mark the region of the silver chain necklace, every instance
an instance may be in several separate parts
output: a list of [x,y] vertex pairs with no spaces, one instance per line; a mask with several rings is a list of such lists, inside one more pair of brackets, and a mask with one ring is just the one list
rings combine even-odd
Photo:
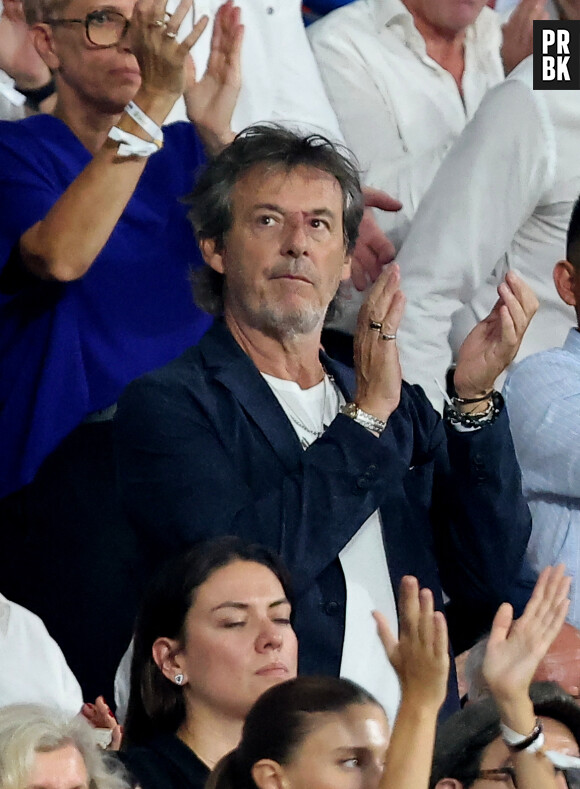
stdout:
[[[311,440],[315,440],[322,435],[329,425],[324,424],[324,417],[326,412],[328,397],[328,383],[331,383],[331,391],[333,391],[334,379],[325,372],[323,383],[323,391],[324,393],[322,405],[322,412],[320,428],[313,428],[307,425],[298,415],[292,406],[279,391],[279,394],[284,402],[286,413],[292,423],[314,438]],[[304,438],[300,439],[303,449],[307,449],[312,442]]]

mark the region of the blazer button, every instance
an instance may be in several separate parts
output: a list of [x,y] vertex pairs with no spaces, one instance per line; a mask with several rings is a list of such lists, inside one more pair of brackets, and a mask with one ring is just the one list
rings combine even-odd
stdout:
[[364,490],[370,488],[372,484],[376,481],[378,474],[378,466],[371,464],[364,473],[357,479],[356,484],[359,489]]
[[340,608],[340,604],[335,601],[331,601],[325,604],[324,609],[325,613],[329,616],[335,616],[339,614]]

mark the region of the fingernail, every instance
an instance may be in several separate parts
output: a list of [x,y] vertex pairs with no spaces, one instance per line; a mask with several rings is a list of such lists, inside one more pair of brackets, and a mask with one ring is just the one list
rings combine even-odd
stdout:
[[108,709],[108,713],[113,719],[115,716],[111,709],[110,708],[106,708]]

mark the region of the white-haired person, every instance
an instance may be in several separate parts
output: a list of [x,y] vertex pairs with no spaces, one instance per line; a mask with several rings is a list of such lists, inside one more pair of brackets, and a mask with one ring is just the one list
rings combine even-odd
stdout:
[[40,705],[20,704],[0,708],[0,789],[104,789],[128,789],[130,784],[119,761],[108,755],[96,745],[93,733],[88,723],[81,717],[71,717],[58,710]]

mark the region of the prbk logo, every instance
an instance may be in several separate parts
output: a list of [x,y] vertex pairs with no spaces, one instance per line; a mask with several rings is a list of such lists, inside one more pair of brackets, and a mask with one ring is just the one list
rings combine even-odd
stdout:
[[580,89],[580,21],[547,21],[533,21],[533,89]]

